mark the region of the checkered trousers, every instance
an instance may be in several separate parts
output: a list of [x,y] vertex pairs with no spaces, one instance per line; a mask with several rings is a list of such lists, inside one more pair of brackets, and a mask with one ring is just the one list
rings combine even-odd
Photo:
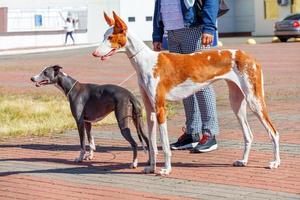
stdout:
[[[219,130],[216,108],[216,100],[214,91],[212,85],[210,85],[202,90],[188,97],[183,100],[186,118],[186,128],[187,134],[197,134],[206,132],[214,135],[218,134]],[[181,53],[186,54],[201,50],[201,28],[197,27],[187,28],[169,31],[168,32],[168,47],[170,52]]]

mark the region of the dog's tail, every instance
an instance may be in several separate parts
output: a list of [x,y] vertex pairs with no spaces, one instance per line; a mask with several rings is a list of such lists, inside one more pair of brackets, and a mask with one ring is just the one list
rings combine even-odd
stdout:
[[145,134],[144,133],[144,128],[142,117],[142,107],[139,101],[132,95],[131,96],[130,101],[132,105],[132,116],[134,124],[137,130],[138,137],[140,141],[141,142],[145,153],[147,152],[146,148],[145,147],[145,142],[149,151],[149,141]]

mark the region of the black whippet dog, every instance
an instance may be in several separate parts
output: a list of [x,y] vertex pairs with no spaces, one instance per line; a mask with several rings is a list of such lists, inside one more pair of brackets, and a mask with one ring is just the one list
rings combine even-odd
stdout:
[[[62,67],[57,65],[53,66],[47,67],[38,74],[32,77],[31,81],[35,82],[37,87],[44,85],[52,84],[59,88],[65,94],[69,101],[72,114],[76,122],[78,129],[81,149],[79,157],[75,159],[76,162],[80,162],[84,160],[88,160],[93,158],[93,152],[95,149],[94,139],[91,135],[91,129],[92,123],[102,119],[114,110],[115,114],[122,136],[131,144],[133,151],[133,162],[131,167],[136,168],[138,164],[137,157],[137,144],[131,135],[129,127],[128,128],[129,119],[132,118],[138,134],[139,139],[143,145],[144,150],[144,141],[148,147],[149,143],[147,138],[144,134],[142,120],[142,110],[141,105],[131,92],[121,87],[114,85],[108,85],[84,84],[79,82],[61,71]],[[88,153],[86,152],[85,143],[85,130],[86,132],[90,149]]]

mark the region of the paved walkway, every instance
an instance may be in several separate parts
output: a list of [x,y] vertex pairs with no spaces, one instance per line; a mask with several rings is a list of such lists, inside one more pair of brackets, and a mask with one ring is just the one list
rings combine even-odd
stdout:
[[[254,144],[249,166],[245,168],[235,168],[230,164],[242,154],[241,144],[237,141],[223,139],[219,141],[220,147],[217,151],[205,154],[191,154],[186,151],[173,151],[173,174],[167,177],[141,174],[144,165],[148,157],[143,152],[139,151],[140,168],[136,169],[129,169],[132,153],[126,142],[121,138],[120,134],[95,130],[97,149],[94,160],[75,165],[73,159],[78,155],[78,137],[76,131],[50,137],[36,138],[8,139],[0,143],[0,199],[13,197],[23,199],[30,197],[34,199],[77,199],[81,198],[94,199],[101,197],[109,199],[116,199],[121,197],[125,199],[177,199],[174,197],[209,199],[299,199],[300,177],[299,149],[296,145],[288,144],[282,145],[283,164],[278,170],[270,170],[265,168],[271,158],[271,148],[268,143],[260,142]],[[161,154],[158,161],[162,161]],[[158,163],[160,168],[162,163]]]
[[[79,144],[78,136],[76,131],[71,131],[63,134],[44,137],[0,138],[0,199],[133,199],[300,199],[300,125],[300,101],[300,70],[299,43],[292,43],[284,44],[271,44],[227,46],[226,48],[240,48],[253,55],[261,62],[264,70],[265,89],[269,111],[273,122],[281,134],[281,151],[282,165],[276,170],[265,169],[272,158],[272,148],[266,133],[253,114],[248,115],[250,125],[254,133],[254,142],[248,166],[243,168],[232,167],[233,162],[241,157],[243,149],[242,136],[239,126],[229,106],[226,84],[219,82],[215,84],[221,133],[218,137],[219,150],[203,154],[191,154],[187,151],[173,151],[172,163],[173,171],[171,175],[166,177],[161,177],[154,174],[146,175],[141,172],[148,158],[141,149],[138,156],[140,164],[138,169],[129,169],[132,153],[127,142],[120,136],[118,128],[114,125],[98,128],[93,131],[96,139],[97,149],[94,160],[78,164],[73,162],[74,158],[78,156]],[[36,89],[29,81],[29,77],[48,64],[60,64],[64,67],[64,71],[84,82],[107,83],[119,83],[134,71],[124,54],[118,54],[113,58],[105,62],[100,62],[90,56],[92,48],[62,52],[57,52],[12,56],[2,56],[0,64],[0,85],[1,91],[14,92],[36,92],[54,94],[58,94],[57,88],[47,87]],[[184,124],[184,116],[183,109],[179,106],[176,110],[176,115],[170,118],[168,124],[170,138],[173,142],[180,134],[180,129]],[[123,86],[137,92],[136,77],[126,82]],[[160,149],[158,168],[162,167],[162,154]]]

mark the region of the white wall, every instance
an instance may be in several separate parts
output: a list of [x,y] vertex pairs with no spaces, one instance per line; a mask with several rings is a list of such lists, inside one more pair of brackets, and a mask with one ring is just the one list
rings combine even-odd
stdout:
[[[19,36],[21,35],[15,36],[0,36],[0,50],[10,49],[17,48],[34,47],[51,46],[55,46],[64,45],[65,38],[65,34],[56,34],[54,35],[29,35]],[[73,35],[76,42],[76,44],[85,43],[87,43],[87,33],[79,33]],[[68,45],[73,43],[72,42],[70,36],[68,39]]]
[[228,5],[230,9],[228,13],[218,19],[219,31],[221,33],[243,32],[250,32],[254,31],[255,26],[254,25],[254,0],[225,0]]
[[88,42],[91,43],[96,43],[102,41],[104,32],[108,27],[104,19],[103,12],[105,11],[108,15],[112,17],[112,11],[114,11],[117,13],[121,12],[120,11],[120,0],[100,0],[102,1],[96,0],[88,0]]
[[[128,25],[129,28],[144,40],[152,40],[152,21],[146,22],[145,17],[148,16],[153,16],[154,4],[155,0],[74,0],[70,1],[64,0],[21,0],[0,0],[0,7],[8,7],[8,9],[18,9],[22,10],[27,9],[35,10],[33,9],[63,8],[65,9],[77,7],[86,7],[88,11],[87,24],[87,33],[80,34],[76,34],[76,43],[96,43],[102,40],[104,32],[108,27],[103,16],[103,10],[112,17],[112,11],[114,11],[121,16]],[[14,48],[21,47],[40,46],[59,45],[63,43],[64,39],[64,34],[58,34],[56,35],[43,35],[21,36],[0,36],[0,49]],[[128,22],[128,17],[133,17],[137,18],[135,22]]]
[[[120,0],[120,14],[122,18],[128,26],[131,31],[135,31],[133,32],[138,35],[142,40],[147,41],[151,41],[152,39],[153,21],[146,21],[146,16],[150,16],[153,17],[155,0]],[[135,17],[135,22],[128,22],[128,17]]]
[[286,6],[279,6],[280,15],[278,20],[266,20],[264,17],[264,1],[262,0],[254,0],[255,4],[255,30],[252,34],[256,36],[267,35],[274,35],[273,30],[274,25],[276,21],[278,21],[282,18],[290,14],[290,5]]

